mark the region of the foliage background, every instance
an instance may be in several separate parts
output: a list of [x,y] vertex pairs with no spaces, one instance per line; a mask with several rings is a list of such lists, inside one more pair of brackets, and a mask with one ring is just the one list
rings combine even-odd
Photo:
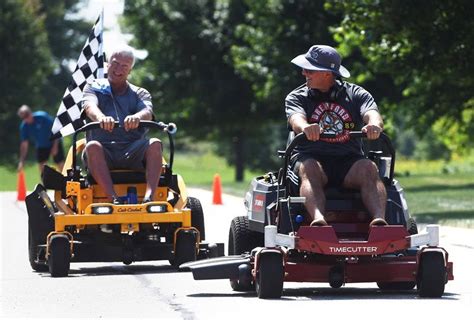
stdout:
[[[287,93],[304,81],[299,69],[288,62],[295,56],[304,52],[314,43],[327,44],[337,47],[343,57],[343,64],[352,72],[349,81],[362,85],[372,93],[379,105],[386,122],[386,129],[395,140],[399,154],[412,159],[456,159],[472,156],[474,131],[473,65],[470,61],[474,53],[473,2],[467,0],[451,1],[418,1],[266,0],[139,0],[126,2],[122,22],[123,29],[132,34],[131,45],[148,52],[146,59],[138,61],[132,77],[133,82],[151,90],[160,120],[177,122],[183,144],[189,148],[198,142],[207,141],[235,167],[235,179],[242,180],[246,168],[271,170],[277,167],[275,150],[284,146],[287,132],[283,101]],[[73,0],[5,0],[0,2],[1,80],[2,98],[0,105],[1,164],[14,166],[17,160],[18,148],[18,121],[15,110],[23,103],[55,113],[70,75],[69,62],[75,61],[93,22],[76,19],[74,14],[85,1]]]

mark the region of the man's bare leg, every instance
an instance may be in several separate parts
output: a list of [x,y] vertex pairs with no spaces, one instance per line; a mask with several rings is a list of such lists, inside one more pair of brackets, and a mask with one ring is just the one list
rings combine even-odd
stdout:
[[346,188],[358,189],[360,191],[363,202],[373,219],[380,218],[385,220],[385,212],[387,196],[384,184],[379,177],[376,165],[371,161],[367,159],[363,159],[354,163],[353,165],[345,177],[343,185]]
[[306,198],[305,206],[309,215],[309,222],[320,221],[323,225],[325,222],[324,214],[325,202],[325,196],[323,188],[327,182],[327,177],[319,163],[313,159],[306,159],[301,164],[299,170],[299,175],[301,183],[300,190],[300,195]]
[[109,198],[117,197],[113,185],[109,169],[105,159],[105,156],[102,145],[96,141],[91,141],[86,144],[85,150],[87,155],[87,160],[88,168],[91,174],[95,180],[103,189],[106,194]]
[[145,154],[146,164],[146,177],[147,181],[146,190],[145,194],[144,199],[148,200],[152,200],[160,178],[162,166],[162,148],[161,141],[153,138],[154,139],[150,139],[150,143]]

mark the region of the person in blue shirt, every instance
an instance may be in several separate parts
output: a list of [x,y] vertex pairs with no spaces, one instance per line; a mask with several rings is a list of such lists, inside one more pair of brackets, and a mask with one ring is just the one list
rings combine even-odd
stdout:
[[18,171],[22,170],[28,152],[30,139],[33,142],[36,150],[36,156],[39,166],[40,173],[43,173],[44,166],[47,162],[50,156],[52,156],[58,170],[61,172],[64,164],[64,153],[61,138],[50,142],[51,130],[53,123],[53,118],[48,113],[41,111],[32,112],[30,108],[26,105],[22,105],[19,109],[17,114],[22,120],[20,127],[20,157],[18,165]]

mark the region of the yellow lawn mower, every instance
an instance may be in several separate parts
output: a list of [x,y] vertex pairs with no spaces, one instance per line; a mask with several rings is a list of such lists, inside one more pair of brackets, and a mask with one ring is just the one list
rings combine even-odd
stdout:
[[[155,128],[168,133],[170,153],[168,163],[164,161],[158,186],[153,197],[154,201],[142,204],[146,186],[145,171],[119,170],[112,170],[111,175],[115,190],[125,204],[114,204],[109,201],[103,189],[98,185],[87,171],[77,164],[77,156],[81,154],[85,146],[85,139],[77,140],[78,133],[100,128],[99,122],[92,122],[85,125],[73,134],[72,145],[65,162],[63,173],[46,166],[43,173],[42,181],[26,199],[28,215],[28,242],[29,260],[33,270],[41,272],[49,271],[53,277],[63,277],[68,275],[71,262],[122,262],[127,265],[136,261],[169,260],[172,265],[176,267],[183,263],[200,259],[224,255],[224,245],[204,243],[205,235],[204,215],[200,201],[196,198],[187,196],[186,187],[181,176],[173,173],[174,142],[173,137],[177,128],[173,123],[167,124],[151,121],[141,121],[140,128]],[[54,190],[54,201],[48,194],[47,190]]]

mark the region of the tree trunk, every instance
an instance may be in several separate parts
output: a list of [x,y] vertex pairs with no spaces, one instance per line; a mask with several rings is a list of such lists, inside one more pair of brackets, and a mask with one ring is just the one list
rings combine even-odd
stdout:
[[239,131],[233,140],[234,147],[235,161],[235,181],[240,182],[244,181],[244,163],[245,159],[244,154],[244,136],[243,132]]

